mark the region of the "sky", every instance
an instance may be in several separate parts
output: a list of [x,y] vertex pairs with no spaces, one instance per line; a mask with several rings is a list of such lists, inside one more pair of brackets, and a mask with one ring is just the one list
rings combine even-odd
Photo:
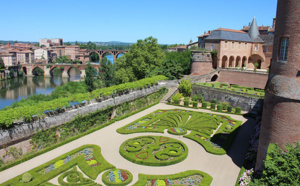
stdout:
[[249,24],[255,15],[258,25],[271,26],[273,19],[276,15],[277,0],[187,0],[125,0],[84,0],[53,0],[49,1],[41,0],[0,0],[1,10],[1,15],[0,40],[37,41],[42,38],[63,38],[64,42],[71,41],[97,42],[117,41],[134,43],[139,39],[144,39],[150,36],[157,38],[159,44],[173,44],[178,43],[188,44],[191,39],[195,42],[197,40],[197,36],[202,35],[205,31],[220,28],[241,29]]

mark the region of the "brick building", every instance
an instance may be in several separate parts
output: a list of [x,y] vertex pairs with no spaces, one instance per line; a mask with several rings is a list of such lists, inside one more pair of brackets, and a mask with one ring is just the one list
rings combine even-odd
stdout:
[[17,64],[29,64],[34,63],[34,52],[33,52],[30,50],[27,50],[23,51],[18,51],[16,54],[17,56],[16,61],[17,59]]
[[288,143],[292,144],[300,141],[300,124],[299,126],[300,116],[299,112],[300,108],[300,47],[299,43],[300,39],[300,0],[278,0],[276,18],[276,28],[274,36],[273,51],[272,60],[269,77],[266,87],[262,120],[256,165],[256,169],[259,170],[263,169],[263,161],[266,157],[267,150],[270,143],[277,143],[280,148],[284,149],[284,145]]
[[79,59],[79,53],[80,47],[76,45],[69,45],[71,46],[66,46],[65,49],[65,55],[69,57],[69,59],[73,60],[74,61],[75,59]]
[[10,52],[12,53],[6,52],[2,52],[1,51],[0,56],[3,60],[5,66],[12,66],[17,65],[17,59],[16,52]]
[[54,38],[56,39],[40,39],[39,45],[42,46],[48,47],[53,46],[62,46],[63,44],[63,39],[59,38]]

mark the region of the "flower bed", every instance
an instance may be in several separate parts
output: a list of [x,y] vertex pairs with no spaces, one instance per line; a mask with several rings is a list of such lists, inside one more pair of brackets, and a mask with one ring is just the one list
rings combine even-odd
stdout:
[[[74,167],[78,166],[82,171],[85,175],[92,179],[96,179],[99,174],[105,170],[114,168],[114,166],[110,164],[105,160],[101,154],[101,148],[95,145],[85,145],[71,151],[52,160],[33,169],[27,172],[32,175],[33,179],[29,184],[32,185],[41,185],[42,183],[46,183],[50,180],[63,173],[62,178],[60,176],[58,180],[62,186],[68,184],[63,181],[66,176],[68,182],[77,182],[81,180],[82,182],[87,183],[85,182],[91,183],[92,181],[82,177],[82,173],[77,173]],[[22,175],[20,175],[2,184],[3,185],[18,185],[21,179],[22,179]],[[65,172],[72,168],[74,169],[71,173]]]
[[125,185],[129,184],[132,180],[132,175],[129,171],[121,169],[116,169],[105,172],[102,176],[102,181],[107,185]]
[[[208,152],[216,154],[225,154],[229,149],[234,138],[240,125],[241,125],[241,121],[235,120],[228,116],[213,114],[190,111],[178,109],[171,110],[158,110],[139,119],[121,128],[117,129],[117,132],[124,134],[128,134],[142,132],[158,132],[163,133],[166,128],[170,134],[179,135],[184,135],[184,137],[191,139],[197,142],[203,146],[206,150]],[[188,129],[192,132],[188,135],[186,135]]]
[[149,186],[161,186],[174,185],[193,186],[208,185],[212,182],[212,178],[209,174],[199,171],[191,170],[193,171],[187,171],[176,174],[170,175],[149,175],[139,174],[139,178],[138,182],[134,184],[134,186],[138,186],[142,185]]
[[143,165],[158,166],[162,166],[174,164],[183,161],[187,157],[188,151],[187,146],[183,143],[177,140],[171,138],[160,136],[142,136],[140,137],[132,138],[122,143],[120,147],[120,154],[126,159],[134,163]]

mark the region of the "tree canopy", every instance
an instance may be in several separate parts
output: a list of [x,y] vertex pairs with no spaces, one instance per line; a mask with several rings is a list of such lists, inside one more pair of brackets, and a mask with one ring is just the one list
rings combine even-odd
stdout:
[[161,66],[165,57],[165,55],[159,44],[158,44],[156,39],[152,37],[149,37],[143,40],[138,40],[136,44],[131,45],[129,51],[119,59],[116,62],[117,66],[116,79],[120,82],[128,81],[132,81],[145,78],[146,77],[150,77],[154,75],[153,72],[156,72]]

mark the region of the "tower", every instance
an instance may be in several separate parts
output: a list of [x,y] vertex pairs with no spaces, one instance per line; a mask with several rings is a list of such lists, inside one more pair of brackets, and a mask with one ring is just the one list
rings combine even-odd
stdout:
[[268,81],[266,87],[266,91],[264,104],[262,121],[256,166],[256,170],[261,170],[263,167],[263,160],[265,159],[269,143],[278,143],[279,147],[283,149],[285,144],[300,141],[300,72],[300,33],[300,0],[278,0],[277,7],[276,22],[276,26],[274,38],[272,62]]

